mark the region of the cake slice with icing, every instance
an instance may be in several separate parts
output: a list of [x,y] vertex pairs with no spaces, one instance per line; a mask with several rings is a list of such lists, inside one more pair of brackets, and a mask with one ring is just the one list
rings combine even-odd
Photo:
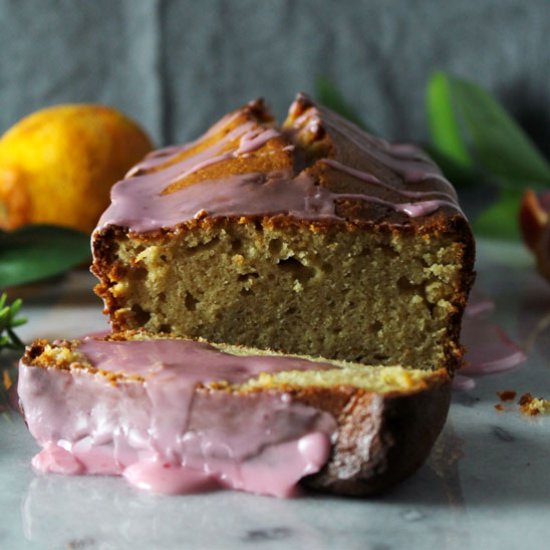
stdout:
[[392,144],[368,134],[301,94],[291,106],[287,121],[278,128],[262,101],[253,102],[223,118],[195,143],[154,153],[129,173],[128,177],[113,188],[112,203],[93,234],[94,272],[101,281],[95,290],[103,299],[114,330],[144,329],[157,333],[165,333],[368,364],[404,364],[423,369],[458,368],[463,354],[459,341],[460,322],[473,278],[474,245],[469,225],[459,207],[454,189],[424,152],[413,146]]
[[374,367],[316,358],[285,356],[273,352],[137,333],[70,341],[38,341],[28,348],[21,362],[18,390],[28,428],[42,448],[32,463],[40,471],[70,474],[122,475],[137,488],[164,493],[185,493],[227,488],[282,497],[295,494],[298,482],[315,488],[340,494],[365,495],[379,492],[414,472],[426,457],[445,420],[449,404],[450,377],[446,371],[407,370],[399,366]]

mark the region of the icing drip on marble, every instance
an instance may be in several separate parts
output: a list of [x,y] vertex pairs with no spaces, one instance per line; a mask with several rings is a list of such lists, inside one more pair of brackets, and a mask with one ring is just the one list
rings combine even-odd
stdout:
[[83,369],[62,370],[20,366],[19,394],[30,431],[44,449],[32,461],[38,470],[59,473],[121,475],[138,488],[162,493],[181,493],[227,488],[283,497],[292,495],[300,478],[320,470],[329,458],[332,439],[337,429],[336,421],[329,414],[293,401],[288,394],[273,391],[236,395],[229,391],[207,391],[196,388],[211,381],[223,380],[230,384],[243,382],[264,372],[332,368],[327,364],[280,356],[253,356],[241,357],[222,352],[210,345],[186,340],[162,340],[111,342],[90,338],[81,342],[78,348],[95,367],[105,372],[122,373],[128,377],[114,385],[102,375],[90,373]]
[[526,351],[509,337],[503,328],[489,318],[494,309],[495,305],[492,301],[475,290],[471,293],[469,301],[464,313],[461,332],[461,341],[466,350],[465,359],[465,365],[454,378],[453,389],[464,391],[473,389],[476,384],[472,377],[490,375],[513,369],[524,363],[527,358]]

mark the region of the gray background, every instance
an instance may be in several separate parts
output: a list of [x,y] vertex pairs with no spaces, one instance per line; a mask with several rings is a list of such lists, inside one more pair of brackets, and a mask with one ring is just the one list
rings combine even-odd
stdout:
[[550,104],[550,3],[546,0],[339,0],[0,0],[0,131],[5,130],[23,115],[46,105],[63,102],[102,102],[118,107],[141,122],[159,145],[193,138],[221,114],[258,95],[266,96],[280,117],[297,90],[312,91],[318,75],[330,77],[370,124],[388,138],[424,141],[427,132],[424,110],[424,88],[431,71],[441,69],[476,80],[503,100],[545,150],[549,152]]

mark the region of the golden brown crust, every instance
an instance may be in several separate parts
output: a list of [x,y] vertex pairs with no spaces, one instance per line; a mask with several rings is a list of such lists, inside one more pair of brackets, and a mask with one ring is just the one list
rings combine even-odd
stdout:
[[[284,125],[284,133],[270,139],[257,150],[244,156],[237,156],[211,164],[177,180],[177,185],[162,190],[165,195],[190,184],[247,172],[270,172],[293,167],[295,175],[303,170],[319,184],[337,194],[353,193],[364,194],[369,185],[357,177],[333,168],[322,161],[330,159],[373,175],[390,188],[376,187],[376,197],[402,203],[401,191],[420,191],[430,193],[449,192],[449,184],[442,178],[428,175],[425,180],[411,183],[376,156],[380,140],[363,132],[350,123],[331,112],[315,104],[305,96],[299,94]],[[426,215],[412,217],[383,204],[347,198],[338,200],[334,219],[327,218],[313,222],[316,227],[338,226],[345,221],[367,230],[372,226],[388,226],[405,233],[411,231],[421,234],[456,231],[472,246],[473,241],[469,224],[459,209],[444,203],[436,210]],[[252,122],[259,128],[268,129],[274,127],[274,120],[262,100],[256,100],[227,115],[201,138],[177,155],[169,156],[166,162],[130,172],[132,176],[155,172],[179,162],[223,139],[232,130],[244,122]],[[153,230],[139,236],[129,231],[132,238],[156,239],[161,234],[166,235],[195,227],[196,220],[182,220],[182,223],[166,229]],[[294,224],[297,220],[286,215],[277,214],[264,217],[275,218],[280,223]],[[303,127],[313,116],[318,119],[315,132]],[[428,165],[438,174],[437,166],[422,153]],[[234,139],[224,146],[229,149],[236,144]],[[305,155],[309,155],[306,162],[300,159]],[[96,236],[104,235],[104,227]],[[264,148],[269,149],[269,155],[264,154]],[[114,227],[126,232],[128,228]],[[243,216],[243,223],[251,219]],[[213,224],[217,220],[209,219]]]
[[[283,126],[297,146],[298,154],[302,153],[306,157],[305,172],[321,185],[336,193],[349,193],[353,194],[372,193],[377,197],[392,202],[401,202],[405,199],[399,192],[404,191],[422,191],[428,193],[427,198],[436,198],[429,193],[449,192],[449,186],[442,178],[427,174],[426,178],[420,181],[409,182],[405,177],[384,161],[387,156],[381,153],[384,149],[384,141],[366,133],[353,124],[320,105],[315,104],[311,99],[303,94],[299,94],[292,106]],[[380,203],[346,199],[338,202],[336,213],[346,219],[398,225],[437,226],[441,224],[437,219],[457,216],[457,208],[442,204],[438,210],[429,214],[415,218]],[[389,187],[377,187],[373,188],[355,176],[334,168],[326,163],[327,158],[375,177]],[[422,151],[418,150],[434,173],[439,173],[437,167]]]
[[[43,339],[39,339],[34,341],[31,345],[27,346],[21,361],[24,365],[40,368],[47,368],[70,371],[73,370],[84,370],[91,374],[97,375],[101,376],[111,383],[116,385],[119,382],[126,381],[143,382],[144,378],[138,375],[130,375],[122,373],[117,373],[96,368],[87,359],[87,358],[76,352],[79,340],[58,340],[51,344],[48,340]],[[67,353],[48,353],[49,350],[61,350],[69,352]]]
[[[271,138],[257,150],[255,154],[243,156],[232,156],[204,167],[170,184],[162,191],[163,195],[173,193],[185,187],[202,181],[228,177],[229,176],[254,172],[265,172],[279,170],[292,169],[294,162],[292,153],[288,146],[288,141],[282,134]],[[216,131],[207,133],[204,137],[194,142],[193,146],[185,149],[178,155],[169,159],[166,164],[161,164],[150,169],[142,170],[140,174],[155,172],[186,159],[203,152],[214,144],[225,138],[228,133],[245,123],[252,124],[254,129],[260,130],[273,127],[275,122],[262,99],[250,102],[230,116],[227,124],[223,125]],[[218,154],[222,155],[233,150],[238,146],[239,136],[231,140],[227,140]]]
[[[349,392],[349,399],[343,400],[347,390],[343,388],[329,399],[320,394],[306,398],[302,396],[298,397],[300,401],[330,412],[337,418],[339,426],[337,442],[334,444],[330,460],[320,473],[302,480],[305,485],[322,491],[353,496],[367,496],[382,492],[414,473],[425,461],[446,420],[450,402],[451,387],[449,378],[444,376],[432,381],[426,390],[392,395],[382,395],[361,391]],[[325,401],[334,406],[324,409]]]

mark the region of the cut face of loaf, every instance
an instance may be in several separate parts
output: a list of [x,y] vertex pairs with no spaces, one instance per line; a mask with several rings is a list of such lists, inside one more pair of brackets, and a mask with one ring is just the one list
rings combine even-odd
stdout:
[[112,202],[93,236],[94,272],[101,280],[95,291],[103,298],[114,330],[143,329],[206,339],[211,341],[270,348],[282,351],[373,364],[403,364],[428,369],[444,367],[454,371],[463,357],[459,339],[461,317],[473,278],[474,245],[469,226],[457,204],[454,190],[423,152],[411,146],[389,144],[367,134],[301,95],[294,103],[283,129],[277,129],[262,103],[255,102],[224,118],[200,139],[187,146],[162,150],[141,163],[113,189]]
[[445,370],[431,371],[393,367],[370,367],[358,364],[282,355],[266,351],[171,338],[156,338],[140,333],[126,333],[102,339],[50,343],[39,340],[29,347],[21,362],[18,391],[29,430],[43,449],[32,461],[37,469],[61,473],[122,475],[139,488],[172,493],[228,488],[278,496],[292,495],[297,482],[337,494],[366,495],[380,492],[412,473],[423,463],[444,423],[449,405],[450,379]]

